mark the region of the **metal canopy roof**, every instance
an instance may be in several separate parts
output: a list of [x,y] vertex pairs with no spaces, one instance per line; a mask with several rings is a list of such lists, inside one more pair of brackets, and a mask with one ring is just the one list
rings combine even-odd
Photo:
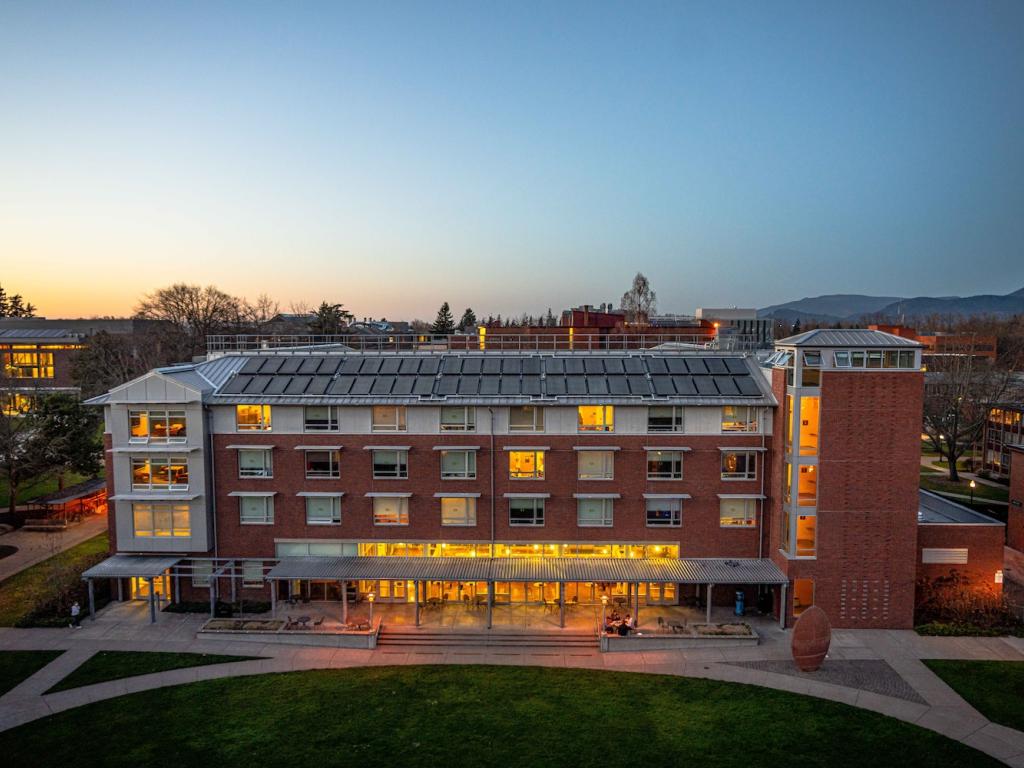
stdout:
[[775,563],[767,559],[749,558],[662,558],[640,559],[614,558],[564,558],[384,557],[296,557],[283,559],[267,573],[266,579],[385,580],[503,581],[533,581],[564,582],[583,581],[740,584],[785,584],[788,580]]
[[161,576],[164,572],[175,565],[182,559],[180,555],[157,556],[117,554],[101,562],[85,571],[82,575],[82,579],[99,578],[116,578],[139,577],[145,578]]
[[880,331],[868,329],[816,329],[775,341],[776,347],[806,346],[813,347],[892,347],[919,348],[924,346],[916,340]]

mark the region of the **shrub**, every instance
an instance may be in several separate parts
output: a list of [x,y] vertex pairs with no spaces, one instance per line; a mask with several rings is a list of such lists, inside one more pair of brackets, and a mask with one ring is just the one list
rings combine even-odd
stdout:
[[[169,613],[192,613],[205,614],[210,612],[210,605],[208,601],[182,601],[169,603],[162,610]],[[239,613],[239,603],[232,604],[218,600],[215,604],[214,616],[218,618],[230,618]],[[246,614],[268,613],[271,607],[269,602],[263,601],[244,601],[241,606]]]
[[1024,633],[1024,625],[1016,615],[1002,592],[987,584],[972,584],[969,576],[953,569],[948,576],[920,580],[917,585],[915,617],[920,634],[976,635],[985,636]]

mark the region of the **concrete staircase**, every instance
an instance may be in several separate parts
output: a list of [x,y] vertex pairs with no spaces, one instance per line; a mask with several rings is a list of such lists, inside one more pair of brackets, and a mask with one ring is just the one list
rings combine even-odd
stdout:
[[381,629],[377,644],[379,648],[428,648],[432,649],[475,648],[552,649],[557,650],[596,649],[600,646],[596,634],[573,630],[528,632],[504,629],[480,630],[448,629],[384,625]]

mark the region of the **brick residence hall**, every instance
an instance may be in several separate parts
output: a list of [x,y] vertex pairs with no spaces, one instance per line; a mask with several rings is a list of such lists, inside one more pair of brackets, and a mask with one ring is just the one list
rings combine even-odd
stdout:
[[916,578],[966,568],[984,585],[1001,583],[1003,525],[918,489],[923,379],[919,342],[874,330],[814,330],[779,341],[770,357],[683,345],[629,351],[352,351],[342,347],[271,347],[219,354],[204,362],[158,369],[88,402],[104,406],[112,557],[89,572],[89,580],[116,577],[122,599],[207,600],[216,595],[275,601],[294,595],[327,601],[373,594],[378,603],[450,599],[498,604],[592,603],[618,595],[648,606],[728,601],[742,588],[749,603],[787,625],[812,603],[824,609],[836,627],[903,628],[912,626]]

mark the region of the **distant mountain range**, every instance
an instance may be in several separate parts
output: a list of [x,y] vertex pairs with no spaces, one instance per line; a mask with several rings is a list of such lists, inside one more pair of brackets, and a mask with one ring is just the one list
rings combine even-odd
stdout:
[[836,294],[805,298],[760,309],[757,315],[793,322],[797,319],[822,323],[852,322],[864,319],[883,319],[895,322],[913,320],[935,316],[1011,315],[1024,313],[1024,287],[1008,295],[991,295],[932,297],[917,297],[913,298],[851,294]]

